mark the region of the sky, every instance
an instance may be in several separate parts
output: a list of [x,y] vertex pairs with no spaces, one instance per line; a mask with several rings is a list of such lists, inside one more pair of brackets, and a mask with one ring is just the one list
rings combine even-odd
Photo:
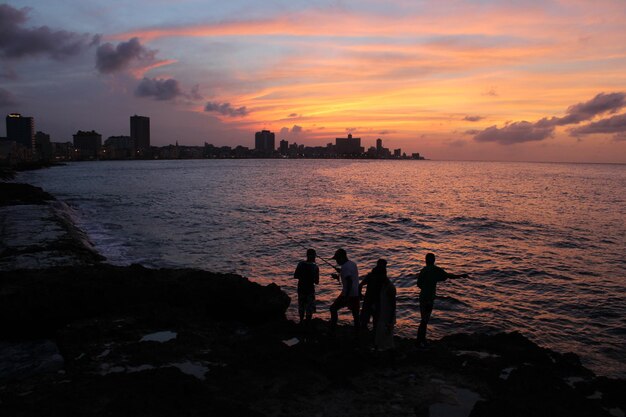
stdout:
[[419,153],[431,159],[626,163],[626,0],[459,0],[437,1],[403,0],[372,1],[236,0],[223,1],[191,0],[90,0],[0,2],[0,111],[34,117],[36,129],[50,134],[54,142],[69,141],[75,131],[94,129],[106,137],[129,134],[129,116],[136,114],[151,117],[152,146],[168,144],[254,146],[254,132],[265,128],[276,132],[276,138],[311,146],[323,146],[351,132],[367,149],[380,137],[385,147]]

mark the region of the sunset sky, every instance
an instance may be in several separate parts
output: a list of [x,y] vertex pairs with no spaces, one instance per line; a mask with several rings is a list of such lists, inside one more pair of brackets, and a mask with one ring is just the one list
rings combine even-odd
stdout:
[[350,132],[369,148],[379,136],[387,147],[420,153],[431,159],[626,162],[626,0],[421,1],[417,0],[368,1],[287,1],[85,0],[0,2],[0,110],[35,117],[36,129],[52,134],[52,141],[68,141],[77,130],[96,130],[104,136],[129,134],[129,116],[137,114],[151,117],[152,145],[180,144],[253,145],[255,130],[271,129],[279,138],[311,146],[324,145]]

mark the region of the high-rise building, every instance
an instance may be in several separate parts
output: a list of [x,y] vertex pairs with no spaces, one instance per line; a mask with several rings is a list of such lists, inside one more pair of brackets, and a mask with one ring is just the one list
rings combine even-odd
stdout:
[[50,135],[40,131],[37,131],[34,137],[37,157],[41,160],[46,161],[52,160],[53,155],[53,149],[51,144]]
[[73,135],[73,142],[74,146],[78,153],[78,157],[81,159],[93,159],[97,158],[100,149],[102,145],[102,136],[98,133],[92,130],[88,132],[79,130],[76,134]]
[[382,139],[378,138],[376,141],[376,150],[378,154],[381,154],[383,150]]
[[351,133],[347,138],[336,138],[336,153],[339,155],[347,155],[356,156],[361,154],[365,151],[361,146],[361,138],[353,138]]
[[16,142],[17,144],[30,150],[35,150],[34,127],[34,119],[31,117],[25,117],[18,113],[11,113],[6,116],[6,125],[7,139]]
[[256,132],[255,137],[255,150],[266,155],[270,155],[274,152],[275,148],[275,134],[268,130],[263,130],[259,132]]
[[137,151],[141,152],[150,149],[150,118],[148,117],[135,115],[130,117],[130,136],[133,140]]
[[289,145],[288,141],[284,140],[281,140],[280,143],[280,154],[283,155],[287,155],[288,153],[288,145]]

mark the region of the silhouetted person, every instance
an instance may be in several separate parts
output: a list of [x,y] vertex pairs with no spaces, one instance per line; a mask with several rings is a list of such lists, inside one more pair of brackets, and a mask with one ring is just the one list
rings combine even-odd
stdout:
[[[313,249],[308,249],[306,253],[307,260],[299,262],[293,276],[298,280],[297,292],[298,296],[298,308],[300,324],[309,324],[313,315],[316,311],[315,292],[315,285],[319,284],[319,268],[315,261],[316,259],[316,251]],[[306,322],[304,321],[306,315]]]
[[352,313],[356,333],[358,334],[359,324],[359,282],[357,265],[352,261],[348,260],[347,254],[344,249],[338,249],[332,258],[341,266],[339,274],[332,274],[333,278],[340,280],[342,287],[341,293],[332,304],[330,307],[331,319],[331,333],[336,329],[338,318],[338,309],[345,307],[349,308]]
[[468,274],[455,275],[447,272],[443,269],[435,265],[435,255],[432,253],[428,253],[425,258],[426,265],[419,273],[417,279],[417,285],[421,290],[419,296],[421,319],[417,334],[417,338],[416,343],[418,347],[425,347],[426,343],[426,333],[429,320],[431,316],[436,296],[436,286],[438,282],[442,282],[449,278],[453,279],[460,278],[469,278]]
[[377,350],[382,351],[394,348],[393,336],[396,319],[396,288],[385,274],[380,283],[377,319],[374,326],[375,332],[375,346]]
[[360,324],[363,331],[366,331],[371,317],[373,317],[373,327],[375,330],[377,320],[380,301],[380,293],[383,282],[387,277],[387,271],[386,269],[387,261],[383,259],[379,259],[376,265],[371,272],[366,275],[359,285],[359,294],[364,285],[366,286],[366,290],[361,307],[360,320]]

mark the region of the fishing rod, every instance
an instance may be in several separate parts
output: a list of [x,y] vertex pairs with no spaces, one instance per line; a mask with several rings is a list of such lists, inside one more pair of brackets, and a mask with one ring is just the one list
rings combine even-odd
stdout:
[[[269,222],[265,221],[267,225],[275,231],[281,234],[292,241],[293,242],[298,246],[306,250],[310,249],[301,244],[301,243],[285,232],[277,228],[272,226]],[[316,255],[317,257],[325,263],[339,273],[339,269],[324,258],[318,255]]]

